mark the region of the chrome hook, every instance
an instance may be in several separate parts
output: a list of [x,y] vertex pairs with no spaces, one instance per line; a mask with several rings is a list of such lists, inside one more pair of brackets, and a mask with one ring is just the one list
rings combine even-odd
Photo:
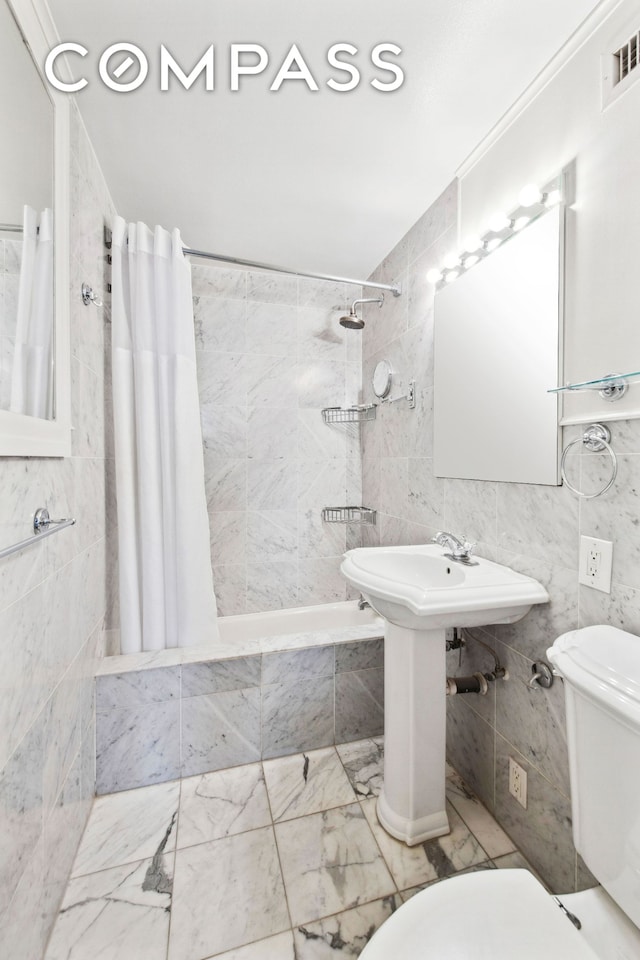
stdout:
[[99,298],[90,285],[86,283],[82,283],[81,292],[83,302],[86,306],[93,302],[93,306],[100,307],[103,305],[103,301]]

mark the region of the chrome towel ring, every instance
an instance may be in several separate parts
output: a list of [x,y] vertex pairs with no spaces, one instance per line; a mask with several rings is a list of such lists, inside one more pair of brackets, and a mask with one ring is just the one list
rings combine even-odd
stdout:
[[[616,479],[618,467],[617,457],[610,444],[611,438],[610,430],[605,425],[596,423],[587,427],[581,437],[570,442],[564,450],[561,459],[561,476],[564,483],[572,493],[583,499],[594,499],[606,493],[611,487]],[[571,484],[567,478],[565,470],[566,457],[570,449],[578,443],[582,443],[589,451],[598,452],[606,449],[611,458],[612,466],[612,475],[603,488],[593,493],[587,494],[579,490]]]

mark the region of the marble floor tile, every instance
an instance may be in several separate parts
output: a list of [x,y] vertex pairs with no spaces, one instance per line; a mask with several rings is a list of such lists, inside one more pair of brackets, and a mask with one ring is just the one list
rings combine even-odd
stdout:
[[326,960],[358,957],[375,932],[402,903],[399,894],[392,894],[386,897],[321,920],[299,926],[294,930],[295,952],[295,960]]
[[261,764],[256,763],[184,779],[181,790],[178,844],[181,848],[270,825],[271,815]]
[[273,829],[268,827],[178,850],[176,854],[175,882],[168,959],[173,960],[199,960],[286,931],[290,924]]
[[457,877],[480,871],[496,869],[496,863],[490,860],[486,860],[467,869],[458,872],[440,880],[433,881],[416,886],[402,891],[400,895],[403,903],[410,899],[418,893],[436,884],[445,880],[453,880]]
[[293,935],[292,930],[287,932],[255,942],[239,948],[216,955],[215,960],[299,960],[299,955],[295,951]]
[[489,857],[493,858],[502,856],[516,851],[515,844],[501,828],[495,820],[457,774],[453,773],[447,780],[446,787],[446,797],[486,852]]
[[70,876],[76,877],[154,856],[162,846],[161,852],[167,853],[175,848],[180,781],[165,783],[96,798]]
[[396,892],[395,885],[358,803],[274,825],[293,925],[307,923]]
[[128,957],[137,960],[164,960],[166,953],[172,895],[173,853],[135,863],[119,866],[70,881],[48,947],[45,960],[88,960],[93,957],[102,960],[123,960]]
[[332,747],[263,762],[264,772],[274,822],[292,819],[354,802],[357,798],[335,749]]
[[352,785],[359,798],[374,797],[378,796],[382,787],[383,777],[383,759],[384,753],[383,738],[373,738],[340,745],[336,748]]
[[448,812],[451,829],[449,834],[412,847],[390,836],[378,823],[376,812],[376,800],[372,798],[362,802],[362,808],[393,878],[400,890],[445,877],[488,859],[486,853],[454,810],[448,805]]

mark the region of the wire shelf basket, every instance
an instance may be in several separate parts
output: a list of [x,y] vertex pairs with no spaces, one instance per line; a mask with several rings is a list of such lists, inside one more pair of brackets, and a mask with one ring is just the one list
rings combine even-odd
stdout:
[[342,507],[330,507],[322,509],[322,521],[328,523],[375,525],[376,521],[376,510],[361,506],[344,506]]
[[322,413],[323,421],[328,424],[341,423],[350,423],[374,420],[376,416],[376,404],[370,404],[346,408],[338,407],[323,408]]

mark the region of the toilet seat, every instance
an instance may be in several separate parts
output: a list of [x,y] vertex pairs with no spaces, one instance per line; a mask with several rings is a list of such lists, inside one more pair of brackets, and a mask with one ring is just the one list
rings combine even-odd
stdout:
[[434,884],[412,898],[390,917],[377,932],[361,954],[362,960],[497,960],[599,960],[592,949],[539,882],[525,869],[495,869],[475,872]]

